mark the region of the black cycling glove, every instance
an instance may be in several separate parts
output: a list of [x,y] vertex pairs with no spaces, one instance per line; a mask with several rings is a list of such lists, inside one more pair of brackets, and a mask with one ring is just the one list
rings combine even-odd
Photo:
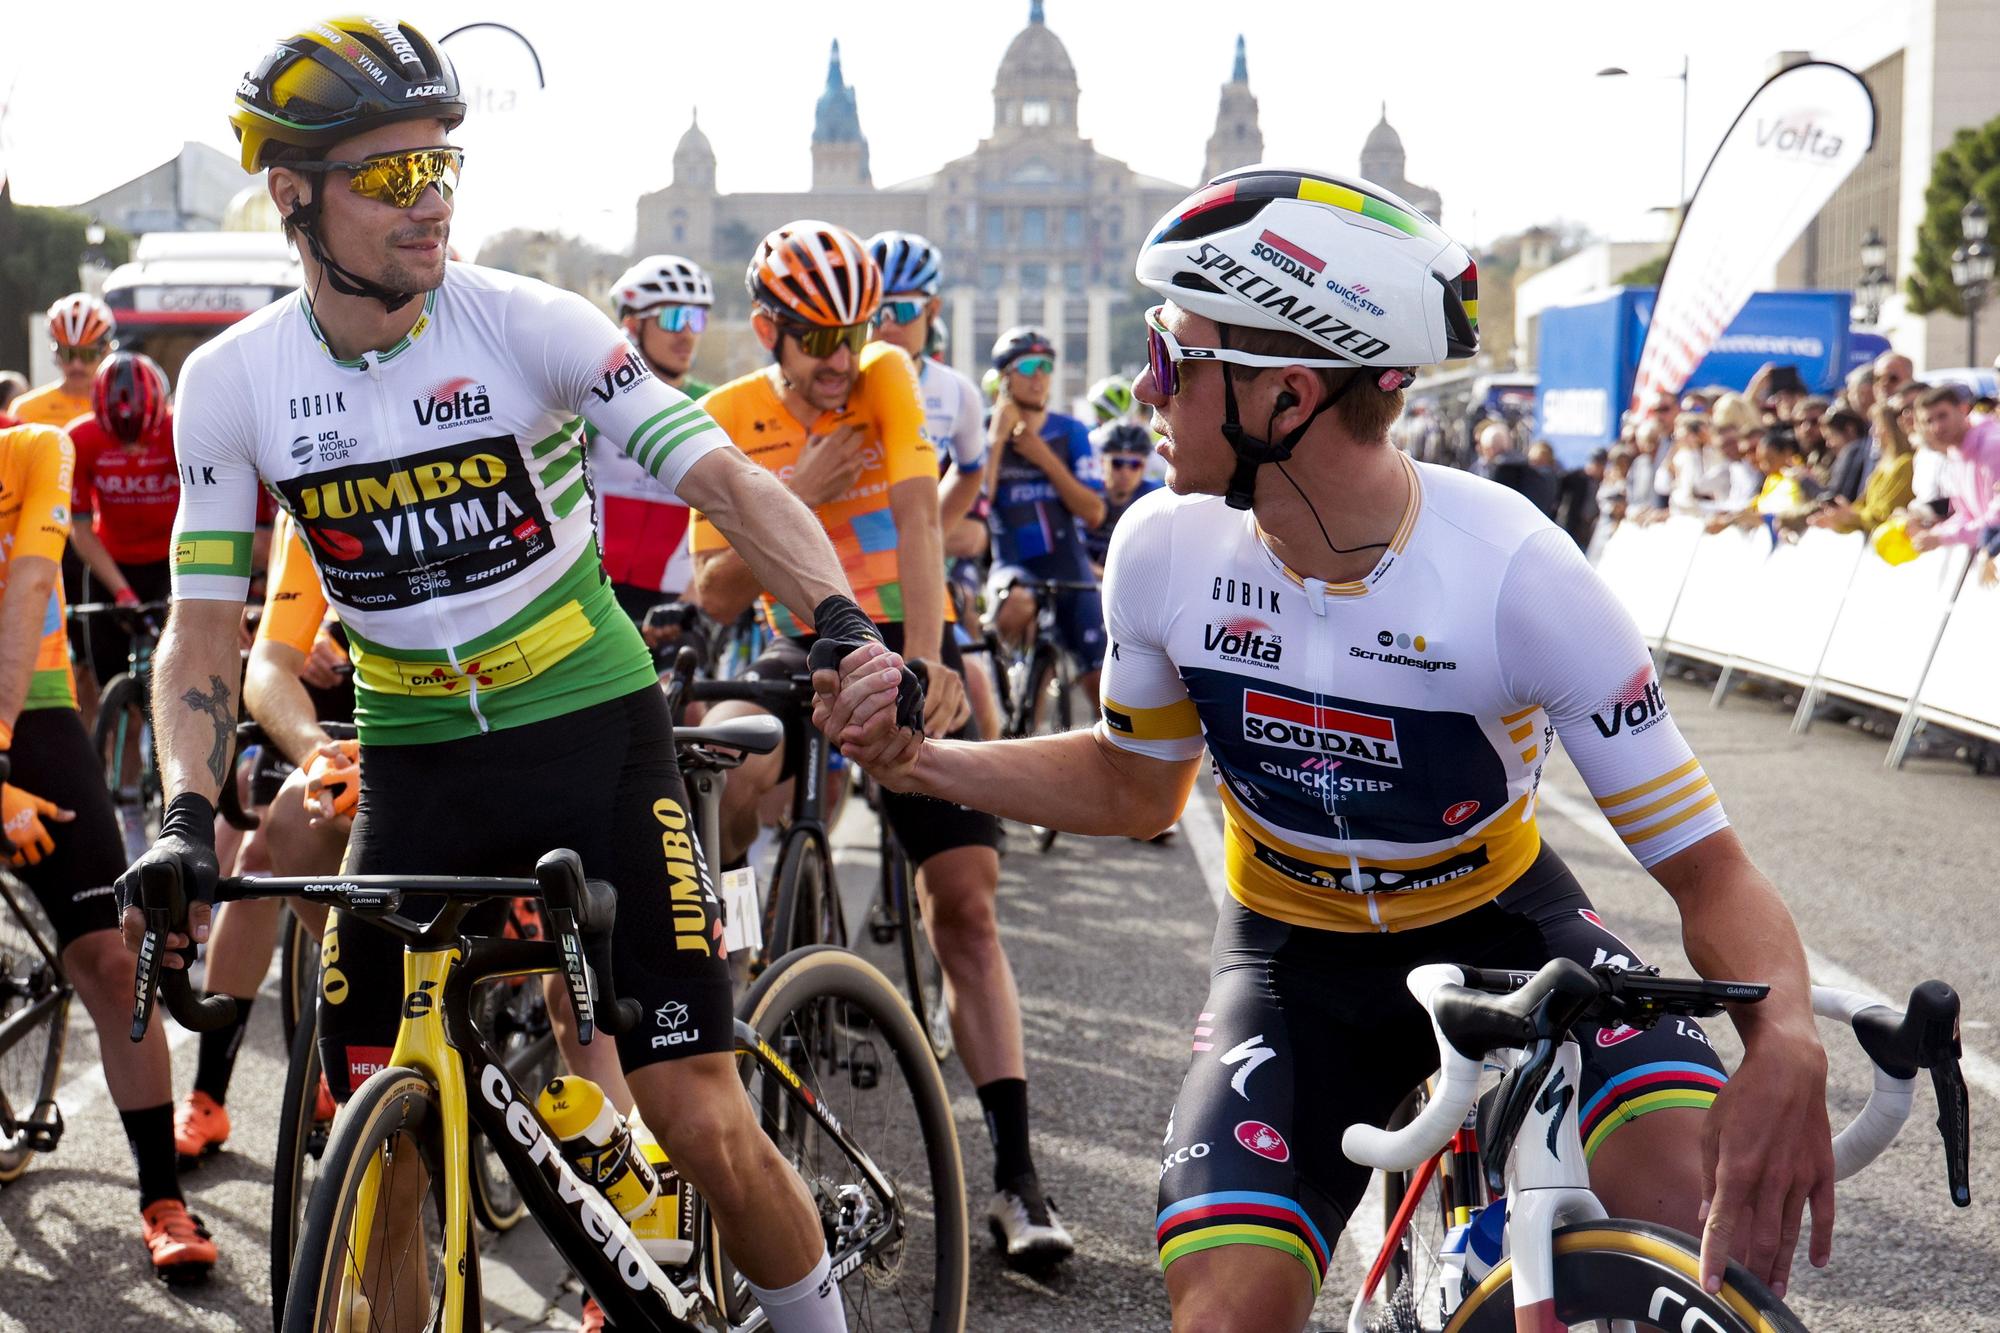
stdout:
[[174,798],[166,807],[160,832],[152,846],[114,882],[121,919],[125,909],[140,904],[141,868],[149,864],[171,864],[176,868],[182,890],[188,901],[213,902],[219,871],[214,839],[215,806],[206,798],[190,791]]
[[[882,642],[882,635],[873,622],[850,598],[836,594],[824,600],[815,608],[813,616],[816,638],[809,653],[808,665],[811,670],[836,670],[847,654],[869,641]],[[925,686],[923,680],[906,664],[902,667],[896,707],[896,724],[919,734],[923,729]]]

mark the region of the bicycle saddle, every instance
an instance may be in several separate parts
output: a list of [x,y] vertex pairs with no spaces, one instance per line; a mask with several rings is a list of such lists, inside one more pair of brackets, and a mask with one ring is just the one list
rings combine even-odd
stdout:
[[700,726],[678,726],[673,730],[677,746],[714,746],[760,754],[774,751],[784,739],[784,725],[778,718],[768,715],[756,715],[736,718],[713,724]]

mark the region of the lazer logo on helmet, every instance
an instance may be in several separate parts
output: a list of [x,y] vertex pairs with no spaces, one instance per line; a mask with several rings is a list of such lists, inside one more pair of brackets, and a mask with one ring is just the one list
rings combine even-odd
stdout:
[[1357,360],[1368,360],[1389,352],[1391,343],[1369,334],[1301,299],[1290,291],[1249,269],[1239,260],[1207,242],[1200,243],[1200,251],[1190,261],[1211,276],[1211,280],[1238,292],[1255,304],[1278,315],[1300,331],[1352,354]]
[[1317,282],[1324,262],[1301,247],[1266,229],[1251,247],[1253,256],[1310,286]]
[[1243,724],[1245,740],[1281,748],[1342,755],[1383,766],[1402,767],[1394,720],[1389,718],[1345,709],[1326,707],[1256,690],[1244,691]]

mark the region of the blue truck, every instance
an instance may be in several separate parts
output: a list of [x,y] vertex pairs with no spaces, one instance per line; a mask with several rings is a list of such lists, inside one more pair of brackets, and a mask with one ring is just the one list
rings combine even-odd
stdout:
[[[1592,450],[1615,442],[1622,413],[1630,404],[1640,354],[1658,289],[1625,286],[1583,303],[1541,311],[1538,328],[1536,408],[1541,437],[1550,442],[1565,467],[1579,466]],[[1875,349],[1880,337],[1849,328],[1852,297],[1850,292],[1798,290],[1754,293],[1688,382],[1690,387],[1719,386],[1740,391],[1766,362],[1795,365],[1812,392],[1830,394],[1839,387],[1857,354]]]

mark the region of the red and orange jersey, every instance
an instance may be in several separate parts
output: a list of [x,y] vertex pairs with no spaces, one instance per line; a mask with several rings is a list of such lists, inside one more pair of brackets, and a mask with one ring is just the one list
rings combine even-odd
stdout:
[[309,654],[328,612],[328,604],[306,544],[287,513],[280,512],[273,530],[264,604],[257,631],[257,640],[278,642],[294,647],[302,654]]

